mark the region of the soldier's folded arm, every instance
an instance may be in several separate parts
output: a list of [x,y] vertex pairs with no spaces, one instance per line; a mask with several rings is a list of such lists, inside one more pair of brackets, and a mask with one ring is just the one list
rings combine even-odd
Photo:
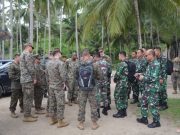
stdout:
[[33,61],[32,55],[27,55],[27,60],[26,58],[27,66],[28,69],[30,76],[31,74],[32,80],[36,80],[36,76],[34,64],[34,59]]

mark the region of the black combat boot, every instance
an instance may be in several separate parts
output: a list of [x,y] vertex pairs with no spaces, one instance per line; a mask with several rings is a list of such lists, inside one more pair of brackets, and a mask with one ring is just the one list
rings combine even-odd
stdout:
[[103,114],[107,116],[108,115],[107,108],[108,107],[104,107],[102,111]]
[[122,118],[123,114],[122,110],[120,110],[115,114],[113,114],[113,117],[118,118]]
[[168,106],[166,101],[165,103],[163,103],[160,107],[160,111],[162,111],[168,109]]
[[161,126],[160,122],[155,120],[154,118],[152,123],[148,125],[148,128],[153,128],[160,127]]
[[111,110],[110,104],[108,104],[107,109],[107,110]]
[[148,119],[145,117],[141,117],[143,118],[137,118],[137,122],[140,123],[147,125],[148,123]]
[[123,109],[124,117],[128,116],[127,115],[127,109]]
[[100,109],[97,109],[98,117],[99,119],[100,117]]

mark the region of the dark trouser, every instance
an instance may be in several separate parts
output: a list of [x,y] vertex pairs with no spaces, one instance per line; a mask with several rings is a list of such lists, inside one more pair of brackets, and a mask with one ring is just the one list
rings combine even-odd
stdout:
[[19,105],[22,110],[23,108],[23,96],[22,89],[12,89],[11,98],[10,104],[10,108],[9,108],[11,112],[14,112],[16,109],[17,103],[19,98]]
[[37,86],[35,86],[34,89],[34,97],[35,109],[37,110],[41,108],[43,97],[43,89],[41,87]]
[[24,117],[28,117],[31,116],[31,110],[33,102],[34,96],[34,86],[33,82],[27,82],[29,83],[24,83],[22,84],[23,98],[24,113]]

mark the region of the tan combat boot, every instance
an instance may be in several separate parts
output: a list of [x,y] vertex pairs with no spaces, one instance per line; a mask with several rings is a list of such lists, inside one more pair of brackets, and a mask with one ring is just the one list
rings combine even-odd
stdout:
[[95,130],[100,127],[99,126],[97,123],[97,122],[93,122],[92,125],[92,130]]
[[37,121],[37,118],[34,118],[30,116],[28,117],[24,117],[23,120],[25,122],[33,122]]
[[44,114],[46,113],[42,110],[35,110],[35,114]]
[[18,116],[15,112],[11,112],[11,117],[14,118],[18,118]]
[[72,103],[69,99],[68,105],[71,106],[72,106]]
[[37,120],[38,116],[36,115],[31,114],[31,116],[29,117],[36,118]]
[[57,128],[60,128],[65,127],[69,125],[70,124],[62,120],[58,120]]
[[57,123],[58,122],[56,118],[52,117],[50,117],[49,122],[50,125],[53,125]]
[[81,130],[84,130],[84,123],[82,122],[81,121],[77,127],[78,128]]

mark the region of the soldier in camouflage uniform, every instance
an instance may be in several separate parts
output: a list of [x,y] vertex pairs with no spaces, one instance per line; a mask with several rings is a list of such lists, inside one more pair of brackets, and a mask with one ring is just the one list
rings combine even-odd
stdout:
[[[133,82],[128,81],[128,87],[129,91],[128,89],[129,95],[131,90],[133,91],[133,101],[132,99],[131,104],[134,104],[138,102],[139,101],[138,97],[139,99],[139,88],[137,80],[133,80],[135,81]],[[138,60],[137,57],[137,52],[135,51],[132,52],[132,57],[129,61],[134,63],[136,66],[137,67]]]
[[148,108],[149,108],[151,113],[152,113],[153,118],[153,122],[147,126],[150,128],[153,128],[160,127],[160,116],[158,110],[158,104],[159,100],[158,99],[159,93],[158,93],[160,85],[159,83],[160,65],[158,61],[157,61],[155,57],[155,53],[154,50],[150,49],[151,50],[148,50],[146,55],[147,59],[149,62],[148,66],[146,70],[146,73],[142,75],[143,74],[136,74],[137,79],[141,81],[143,80],[145,84],[145,89],[142,94],[141,103],[141,112],[142,118],[137,118],[137,120],[139,123],[148,124],[148,118],[147,120],[148,114]]
[[[91,86],[90,90],[83,90],[83,89],[80,84],[80,82],[79,81],[83,78],[80,78],[80,70],[81,66],[86,66],[90,64],[92,64],[92,68],[93,72],[91,72],[92,74],[92,80],[91,82],[95,83],[96,81],[94,80],[99,79],[100,74],[100,70],[96,64],[94,63],[93,62],[89,53],[88,49],[85,49],[82,54],[82,57],[79,66],[77,70],[77,77],[79,88],[79,112],[78,117],[79,125],[77,126],[80,130],[84,130],[85,114],[86,104],[87,100],[89,100],[91,111],[91,119],[93,124],[92,125],[92,129],[95,130],[100,126],[97,124],[98,118],[97,107],[96,94],[96,90],[97,90],[95,86],[97,85],[95,84],[90,84],[92,87]],[[88,79],[90,79],[89,77]],[[89,85],[89,83],[87,84]]]
[[13,118],[17,118],[18,116],[15,112],[18,100],[19,98],[19,104],[21,111],[20,111],[22,114],[23,110],[23,97],[22,88],[20,82],[20,69],[19,64],[20,60],[20,56],[21,55],[17,54],[15,56],[14,62],[12,62],[8,70],[8,74],[10,79],[11,79],[11,97],[10,108],[9,108],[11,112],[11,117]]
[[174,91],[173,94],[177,94],[177,88],[178,86],[180,92],[180,57],[177,57],[173,59],[173,72],[171,76],[173,87]]
[[118,111],[117,113],[113,115],[113,117],[118,118],[123,118],[127,116],[127,112],[126,112],[128,105],[128,93],[127,89],[128,77],[127,78],[128,72],[128,66],[126,62],[125,63],[126,56],[126,52],[123,51],[119,53],[119,60],[121,61],[120,64],[118,64],[114,78],[114,82],[116,83],[115,91],[114,92],[114,96],[116,108]]
[[45,75],[45,71],[43,70],[41,65],[40,64],[40,59],[39,55],[36,55],[34,56],[35,60],[35,69],[37,82],[34,87],[34,96],[35,112],[37,114],[44,114],[46,113],[42,110],[45,108],[42,108],[43,92],[44,80],[42,79],[46,78]]
[[102,112],[104,115],[108,115],[108,105],[109,105],[108,101],[107,94],[109,83],[109,77],[108,79],[110,72],[111,74],[111,71],[109,63],[107,62],[105,57],[102,57],[100,58],[99,54],[96,54],[94,57],[94,62],[98,65],[101,70],[102,77],[101,75],[100,80],[97,81],[97,94],[98,110],[98,114],[100,118],[100,104],[102,100],[103,104],[103,108]]
[[160,110],[163,110],[168,109],[167,100],[167,58],[166,58],[163,56],[162,56],[161,52],[161,48],[160,47],[156,47],[155,49],[156,57],[158,61],[160,64],[160,75],[159,80],[160,84],[159,99],[159,104]]
[[65,85],[66,80],[67,82],[66,73],[65,63],[60,60],[61,54],[62,53],[58,51],[54,51],[53,54],[54,59],[50,61],[47,66],[47,72],[49,79],[48,77],[49,85],[49,112],[50,122],[49,120],[50,125],[56,124],[58,121],[58,123],[57,127],[60,128],[65,127],[69,125],[69,123],[68,123],[63,120],[64,118],[65,100],[65,92],[64,90],[66,86]]
[[[137,52],[138,61],[137,64],[136,69],[136,73],[142,73],[142,74],[146,72],[147,64],[148,64],[146,59],[143,54],[144,54],[144,51],[141,49],[140,48]],[[140,92],[142,95],[142,91],[143,92],[145,88],[144,87],[144,81],[138,81],[139,93],[137,92],[138,97]],[[138,104],[138,107],[140,107],[140,104]]]
[[72,100],[75,104],[79,103],[77,102],[78,94],[78,87],[76,79],[76,71],[78,66],[78,62],[77,55],[78,54],[74,53],[72,54],[72,58],[68,59],[66,62],[68,77],[68,98],[67,96],[69,103],[68,101],[69,106],[72,106]]
[[26,45],[25,43],[25,49],[21,55],[20,58],[20,66],[21,76],[20,81],[22,86],[23,96],[23,101],[24,113],[24,117],[23,121],[26,122],[32,122],[37,121],[37,116],[32,115],[31,112],[31,108],[33,103],[34,95],[34,84],[36,84],[36,78],[34,64],[34,60],[32,54],[33,47],[31,43],[27,43]]
[[102,47],[101,49],[100,47],[99,52],[101,59],[103,56],[104,60],[105,58],[108,63],[110,68],[110,71],[108,75],[108,88],[107,95],[108,101],[108,105],[107,109],[110,110],[111,110],[110,103],[111,105],[111,91],[110,87],[111,81],[112,65],[112,61],[110,57],[104,53],[104,51]]

